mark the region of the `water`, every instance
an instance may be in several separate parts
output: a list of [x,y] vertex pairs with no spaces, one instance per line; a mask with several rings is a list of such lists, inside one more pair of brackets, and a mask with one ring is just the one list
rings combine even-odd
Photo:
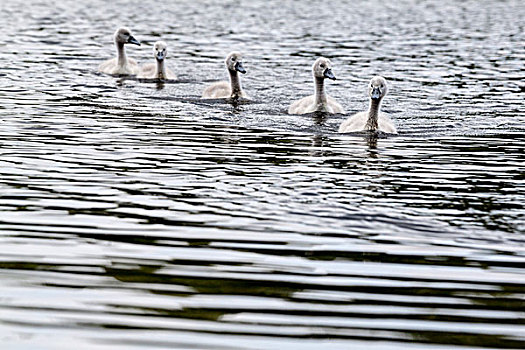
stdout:
[[[495,349],[525,348],[525,119],[523,102],[525,95],[525,7],[521,1],[329,1],[189,1],[150,3],[139,1],[65,1],[54,3],[17,0],[0,4],[0,134],[0,342],[2,349],[117,349]],[[320,54],[331,58],[338,81],[327,83],[327,90],[351,113],[366,109],[366,84],[373,74],[384,74],[391,87],[383,105],[398,127],[399,136],[341,135],[336,130],[346,116],[286,115],[289,102],[312,92],[310,65]],[[129,25],[144,46],[128,48],[128,54],[143,63],[152,61],[151,44],[161,38],[169,44],[168,65],[179,75],[178,81],[160,84],[97,74],[97,65],[114,54],[111,35],[119,24]],[[236,104],[198,100],[204,86],[225,76],[222,59],[232,49],[244,51],[247,73],[242,80],[252,102]]]

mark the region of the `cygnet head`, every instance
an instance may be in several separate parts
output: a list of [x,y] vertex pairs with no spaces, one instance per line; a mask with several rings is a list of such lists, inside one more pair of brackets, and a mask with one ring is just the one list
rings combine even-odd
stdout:
[[230,71],[234,72],[236,71],[241,73],[245,75],[246,71],[243,66],[242,59],[243,55],[239,52],[232,52],[230,53],[229,53],[225,60],[225,63],[227,67]]
[[153,51],[155,58],[159,61],[161,61],[167,57],[167,44],[163,41],[158,41],[154,43]]
[[388,88],[386,80],[382,77],[380,76],[376,76],[371,79],[369,87],[369,95],[372,100],[378,101],[382,99],[387,93],[388,92]]
[[124,44],[129,43],[134,44],[139,46],[142,44],[137,40],[135,39],[128,28],[124,27],[120,27],[115,33],[114,36],[115,42],[118,43]]
[[326,78],[334,80],[336,80],[336,78],[332,71],[332,64],[330,60],[326,58],[322,57],[319,57],[314,63],[312,67],[313,74],[315,78]]

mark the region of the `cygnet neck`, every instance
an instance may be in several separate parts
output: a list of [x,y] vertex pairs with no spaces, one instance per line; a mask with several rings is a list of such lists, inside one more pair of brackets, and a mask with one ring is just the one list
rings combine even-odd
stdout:
[[235,70],[228,69],[230,77],[231,93],[231,97],[233,98],[237,98],[242,96],[242,90],[239,75],[238,77],[238,72]]
[[378,128],[378,118],[381,102],[382,99],[370,99],[370,103],[368,111],[368,117],[367,122],[365,128],[367,130],[377,130]]
[[126,65],[127,61],[127,59],[124,47],[124,43],[116,41],[117,52],[118,62],[118,66],[122,67]]
[[167,79],[165,63],[165,61],[163,58],[162,60],[156,59],[156,68],[155,77],[161,79]]
[[320,105],[325,106],[327,102],[327,99],[324,88],[324,78],[316,77],[314,77],[315,85],[315,104],[319,106]]

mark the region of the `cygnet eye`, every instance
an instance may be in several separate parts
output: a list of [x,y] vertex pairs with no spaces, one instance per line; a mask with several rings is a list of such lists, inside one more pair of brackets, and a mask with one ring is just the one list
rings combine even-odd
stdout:
[[235,62],[237,60],[235,59],[237,58],[233,57],[231,58],[232,62]]
[[320,64],[321,69],[322,68],[325,68],[325,64]]

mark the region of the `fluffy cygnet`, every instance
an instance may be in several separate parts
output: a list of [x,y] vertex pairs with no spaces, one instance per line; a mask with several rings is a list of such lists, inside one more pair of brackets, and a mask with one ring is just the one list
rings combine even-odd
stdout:
[[303,114],[315,112],[340,113],[345,113],[344,108],[331,97],[325,94],[324,87],[324,82],[325,78],[335,80],[336,78],[332,71],[332,64],[330,60],[321,56],[314,63],[312,67],[315,85],[315,91],[314,95],[310,95],[292,103],[288,110],[288,114]]
[[106,61],[99,65],[99,72],[118,75],[130,75],[139,73],[139,68],[137,62],[131,58],[127,58],[124,47],[125,44],[131,43],[140,46],[140,42],[134,38],[129,29],[121,26],[114,34],[114,39],[117,50],[117,57]]
[[167,44],[163,41],[158,41],[154,43],[153,51],[156,63],[150,63],[143,65],[139,74],[138,77],[142,79],[154,79],[167,80],[176,79],[175,75],[170,69],[166,67],[165,63],[165,59],[167,56]]
[[368,91],[370,99],[370,103],[368,111],[355,114],[349,118],[340,125],[339,132],[344,133],[355,132],[367,130],[372,131],[383,131],[381,132],[396,134],[397,132],[396,128],[390,119],[387,114],[380,112],[380,107],[382,99],[387,93],[388,89],[386,81],[383,77],[377,76],[371,79]]
[[242,89],[238,72],[245,74],[246,72],[242,63],[242,54],[238,52],[231,52],[226,56],[225,62],[230,78],[230,82],[223,81],[215,83],[207,87],[203,92],[202,98],[212,99],[227,98],[235,99],[240,97],[247,98],[247,96]]

